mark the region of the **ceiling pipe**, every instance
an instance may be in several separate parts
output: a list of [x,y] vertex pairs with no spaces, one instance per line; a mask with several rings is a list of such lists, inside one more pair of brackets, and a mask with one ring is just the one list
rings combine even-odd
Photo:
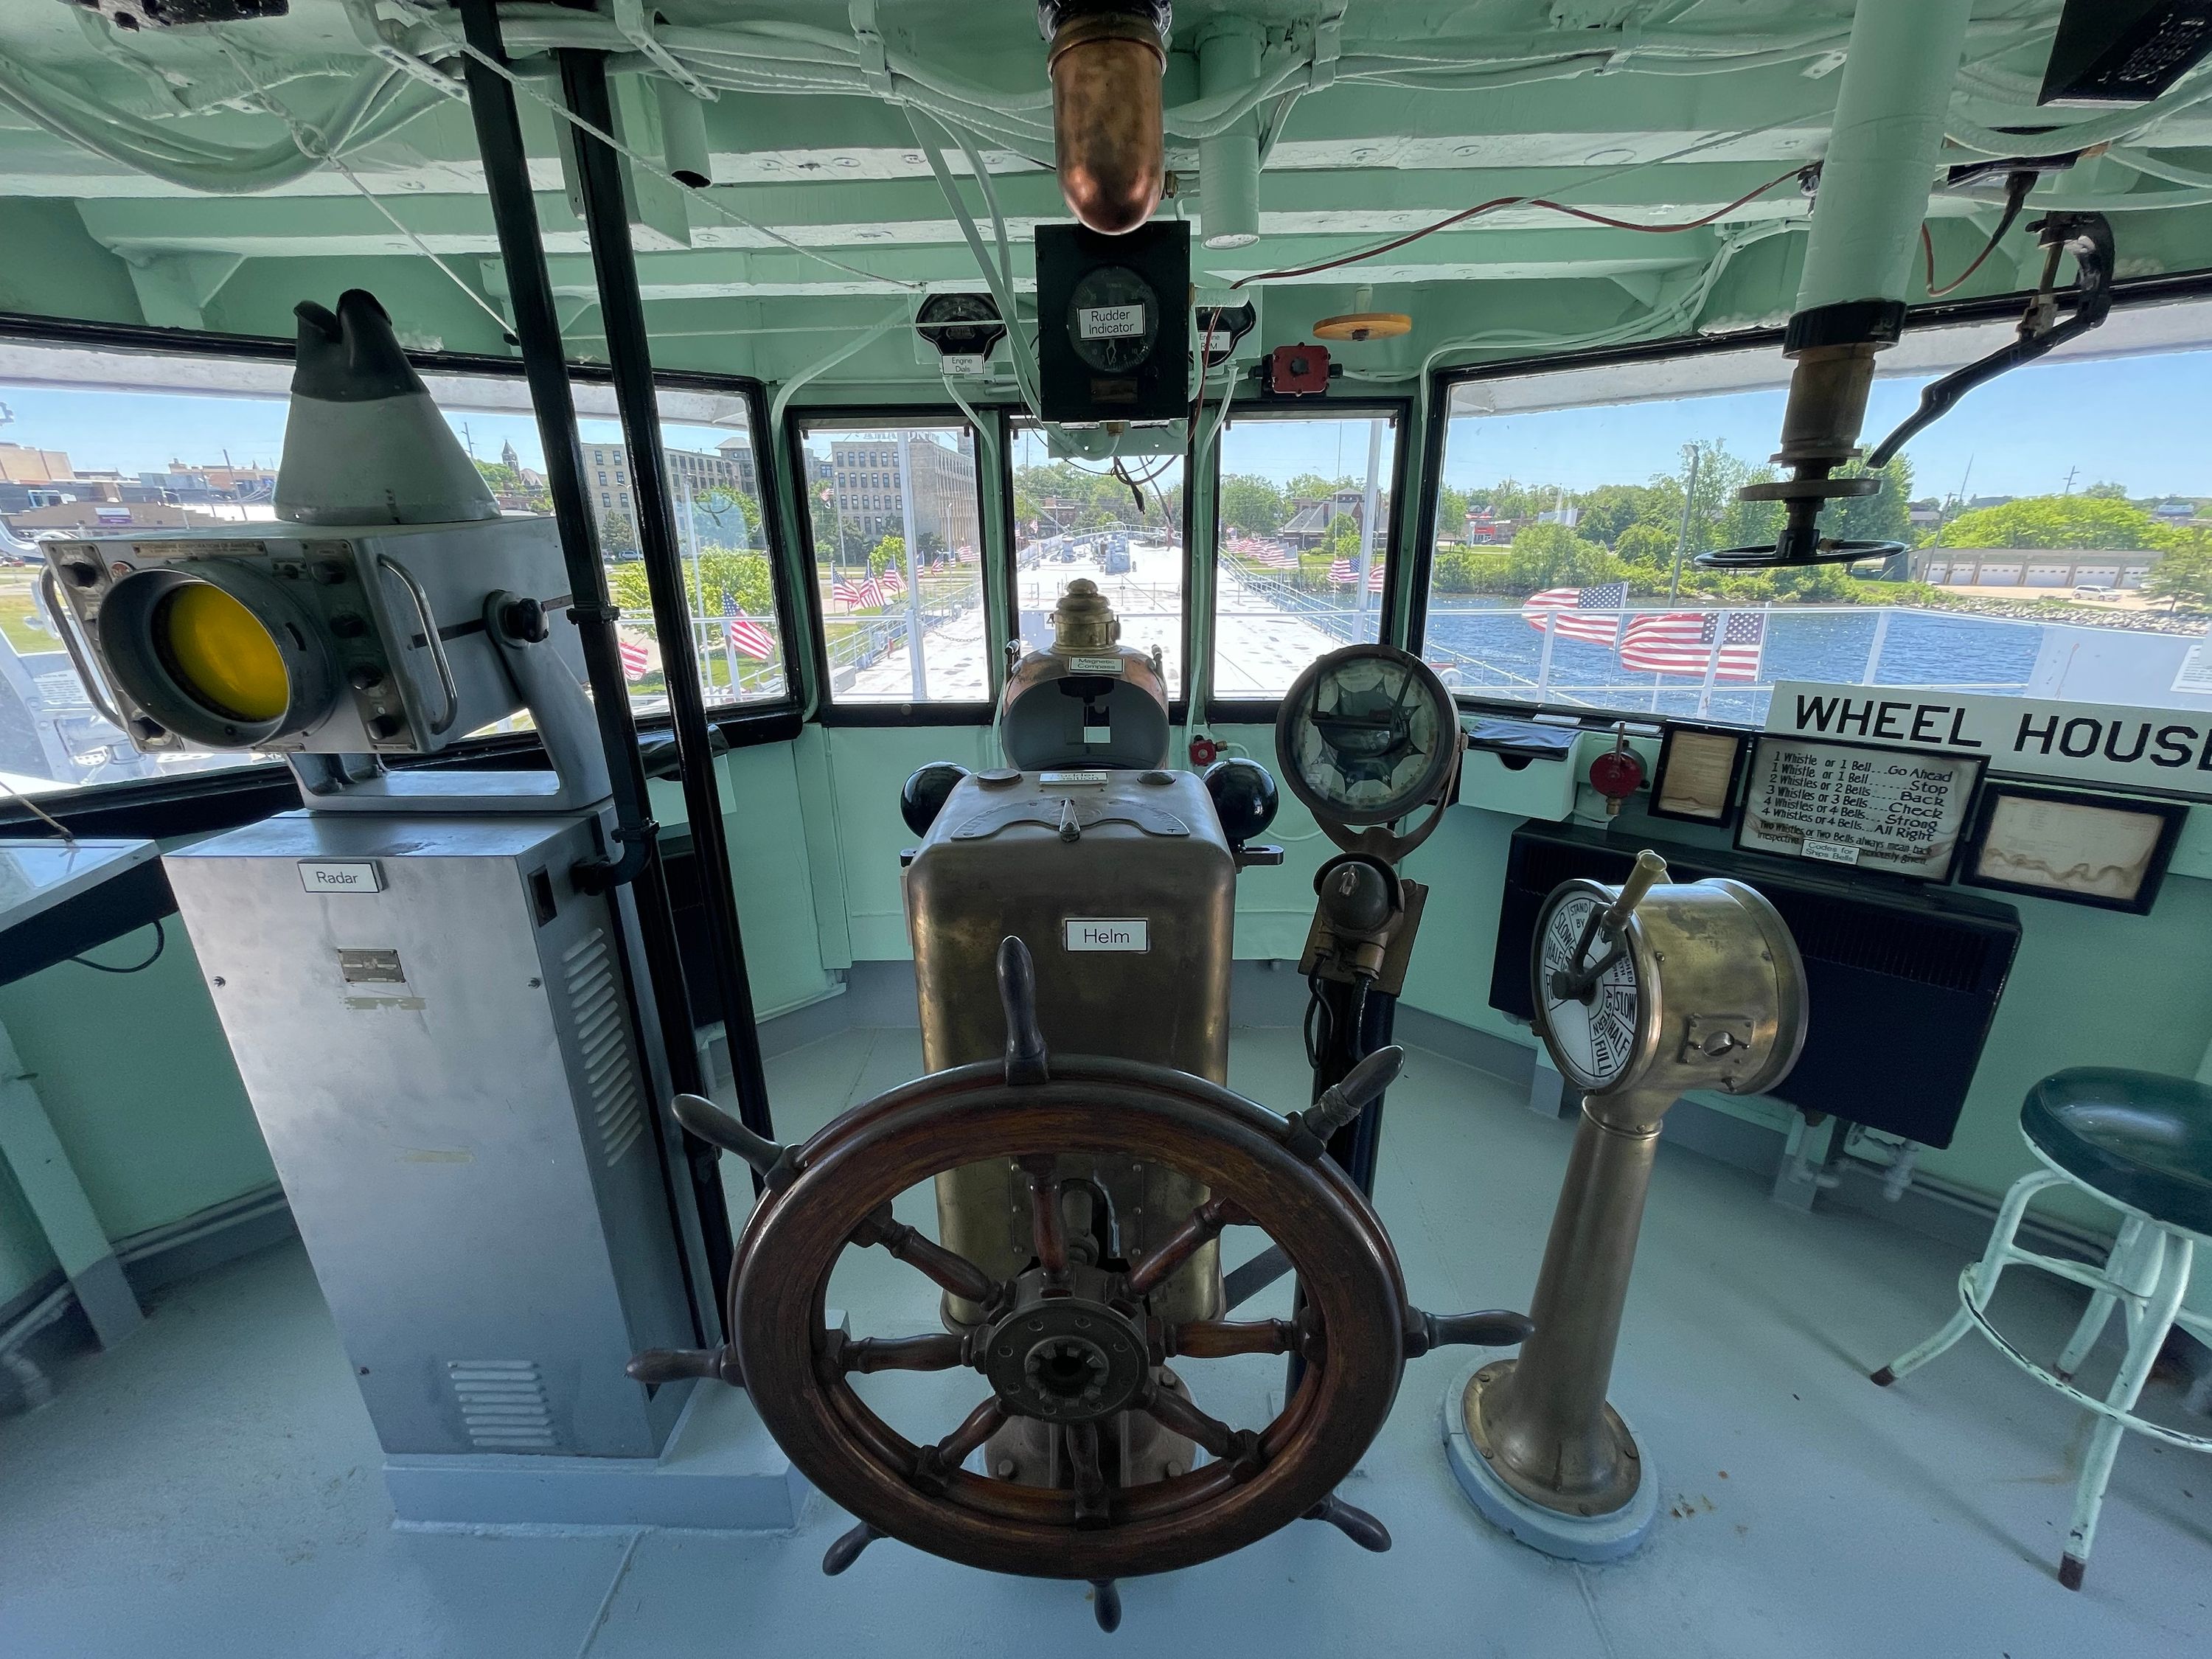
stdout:
[[[1200,240],[1208,248],[1230,249],[1250,246],[1259,240],[1260,118],[1255,109],[1219,134],[1200,141]],[[1263,33],[1256,21],[1229,14],[1210,21],[1197,44],[1200,100],[1234,94],[1259,80]]]
[[1161,200],[1164,181],[1164,141],[1162,82],[1171,15],[1170,0],[1038,0],[1038,28],[1049,45],[1048,71],[1053,85],[1055,158],[1062,194],[1069,208],[1084,225],[1103,234],[1122,234],[1146,223]]
[[1836,560],[1888,550],[1821,540],[1817,531],[1820,511],[1830,499],[1876,493],[1879,481],[1831,477],[1856,456],[1877,354],[1896,342],[1903,325],[1911,261],[1939,165],[1947,118],[1962,57],[1972,0],[1858,0],[1826,152],[1822,161],[1801,284],[1784,346],[1795,365],[1777,460],[1793,471],[1787,480],[1746,488],[1743,499],[1781,501],[1788,516],[1776,546],[1699,556],[1700,565],[1746,568]]

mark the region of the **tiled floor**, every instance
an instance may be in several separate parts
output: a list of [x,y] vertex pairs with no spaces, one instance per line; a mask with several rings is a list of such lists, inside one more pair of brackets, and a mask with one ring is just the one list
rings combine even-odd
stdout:
[[[1116,1637],[1096,1631],[1079,1585],[988,1577],[885,1541],[834,1582],[817,1565],[847,1518],[817,1498],[796,1534],[482,1536],[392,1531],[374,1441],[304,1257],[294,1245],[246,1261],[170,1294],[132,1341],[66,1374],[52,1407],[0,1425],[0,1654],[12,1659],[106,1656],[573,1656],[995,1654],[1691,1656],[2154,1656],[2212,1653],[2212,1460],[2133,1440],[2122,1451],[2086,1592],[2069,1595],[2054,1579],[2085,1423],[1975,1341],[1885,1394],[1864,1373],[1930,1330],[1952,1306],[1957,1256],[1863,1217],[1781,1211],[1745,1176],[1692,1157],[1662,1155],[1613,1389],[1654,1459],[1668,1510],[1641,1555],[1608,1568],[1577,1568],[1536,1556],[1488,1528],[1462,1502],[1438,1446],[1439,1401],[1467,1358],[1450,1352],[1412,1362],[1395,1418],[1346,1492],[1391,1527],[1395,1549],[1369,1556],[1324,1526],[1304,1522],[1223,1562],[1123,1586],[1127,1619]],[[1534,1116],[1496,1079],[1419,1052],[1391,1098],[1378,1195],[1418,1302],[1437,1310],[1526,1303],[1570,1128]],[[847,1032],[771,1062],[781,1131],[798,1134],[919,1067],[913,1031]],[[872,1252],[842,1268],[833,1297],[864,1334],[927,1329],[935,1295],[917,1276]],[[1237,1037],[1236,1084],[1272,1104],[1302,1104],[1305,1077],[1293,1034],[1267,1030]],[[902,1426],[951,1425],[975,1389],[952,1375],[867,1379]],[[1998,1312],[2027,1340],[2056,1347],[2078,1305],[2075,1291],[2014,1275]],[[1200,1396],[1219,1416],[1257,1421],[1278,1363],[1211,1362]]]

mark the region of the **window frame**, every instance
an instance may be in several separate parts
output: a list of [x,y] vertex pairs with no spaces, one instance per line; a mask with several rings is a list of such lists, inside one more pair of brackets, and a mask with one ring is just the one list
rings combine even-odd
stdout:
[[[1233,404],[1211,447],[1210,506],[1212,532],[1207,554],[1212,563],[1206,585],[1207,693],[1204,713],[1207,725],[1274,725],[1282,696],[1223,698],[1213,692],[1213,656],[1218,648],[1218,563],[1221,549],[1220,492],[1228,426],[1244,419],[1313,421],[1386,416],[1395,422],[1386,545],[1394,563],[1412,558],[1419,580],[1426,584],[1426,558],[1416,556],[1406,539],[1406,483],[1413,445],[1409,441],[1417,400],[1410,396],[1363,396],[1341,399],[1327,396],[1318,400],[1266,398]],[[1379,641],[1390,644],[1399,639],[1398,614],[1402,580],[1395,574],[1386,580],[1377,623]]]
[[[1761,349],[1781,351],[1788,333],[1784,326],[1762,325],[1721,332],[1688,335],[1571,351],[1499,359],[1431,370],[1425,386],[1422,497],[1410,586],[1407,588],[1404,648],[1419,656],[1425,642],[1443,452],[1450,422],[1449,398],[1458,386],[1601,368],[1664,362]],[[1904,322],[1905,332],[2016,320],[2028,290],[1907,307]],[[1584,727],[1609,729],[1625,717],[1650,720],[1647,711],[1613,711],[1461,692],[1454,699],[1463,714],[1525,718],[1538,715],[1568,717]],[[2212,296],[2212,270],[2118,280],[2112,284],[2113,310]],[[1759,728],[1708,718],[1705,723],[1752,732]]]
[[[80,834],[129,834],[162,836],[226,829],[301,805],[293,774],[272,758],[174,775],[93,784],[35,797],[36,811],[24,799],[0,793],[0,833],[49,834],[49,816]],[[293,338],[86,320],[0,310],[0,342],[160,357],[226,359],[254,363],[291,363],[296,356]],[[762,483],[763,535],[771,567],[782,640],[796,641],[804,614],[793,611],[784,556],[787,529],[766,465],[771,445],[766,386],[755,377],[680,370],[656,370],[655,389],[738,395],[744,404]],[[799,653],[786,649],[784,693],[773,700],[708,704],[707,723],[726,748],[736,749],[793,740],[802,728],[803,674]],[[393,769],[521,767],[544,750],[533,734],[496,733],[456,743],[433,755],[394,759]],[[419,374],[525,381],[520,359],[477,353],[408,351],[404,355]],[[574,383],[611,386],[613,374],[607,365],[571,362],[567,372]],[[670,713],[632,714],[641,743],[672,729]],[[576,434],[580,477],[586,441]]]
[[[998,443],[1004,473],[1006,425],[1003,405],[977,407],[977,422],[952,404],[819,403],[786,410],[784,462],[797,514],[792,563],[809,574],[800,598],[808,620],[810,667],[816,690],[811,718],[825,727],[990,726],[995,718],[1005,645],[1004,618],[994,604],[987,565],[994,558],[981,451],[987,441]],[[821,606],[812,507],[807,481],[805,447],[809,427],[820,425],[945,427],[971,430],[976,443],[975,501],[986,634],[986,695],[982,699],[839,702],[831,690],[824,611]],[[1011,592],[1012,539],[1003,537],[996,556],[1006,568],[1000,587]],[[998,432],[987,434],[979,422],[994,419]]]
[[[1190,434],[1187,431],[1182,458],[1184,471],[1182,503],[1178,524],[1184,555],[1180,622],[1182,682],[1182,690],[1169,701],[1170,726],[1183,725],[1189,709],[1188,692],[1194,668],[1197,609],[1192,592],[1194,573],[1192,533],[1194,474]],[[997,405],[1002,433],[1001,521],[1005,528],[1003,561],[1006,583],[1008,639],[1018,636],[1018,538],[1013,505],[1012,456],[1015,422],[1025,422],[1034,428],[1045,424],[1023,405]],[[1001,660],[1006,654],[1003,641],[998,649]]]

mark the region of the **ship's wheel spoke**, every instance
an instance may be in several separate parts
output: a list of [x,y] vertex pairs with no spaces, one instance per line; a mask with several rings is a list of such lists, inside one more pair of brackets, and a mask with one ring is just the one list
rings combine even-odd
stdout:
[[982,1306],[991,1304],[998,1296],[1000,1285],[974,1262],[924,1237],[914,1226],[896,1221],[888,1203],[872,1213],[850,1236],[850,1243],[861,1248],[879,1244],[896,1258],[912,1266],[952,1295]]
[[1193,1321],[1171,1328],[1168,1337],[1170,1355],[1197,1358],[1214,1358],[1242,1354],[1283,1354],[1291,1352],[1301,1345],[1298,1326],[1284,1319],[1246,1322],[1218,1321]]
[[846,1340],[834,1343],[829,1352],[837,1371],[843,1373],[872,1373],[888,1370],[935,1371],[953,1369],[966,1362],[966,1338],[954,1334],[927,1334],[898,1338]]
[[1010,1415],[1005,1404],[994,1395],[979,1404],[949,1437],[919,1452],[910,1480],[916,1487],[941,1497],[948,1491],[951,1475],[1006,1422]]
[[1095,1422],[1067,1425],[1065,1432],[1075,1500],[1075,1524],[1079,1528],[1103,1527],[1109,1519],[1107,1481],[1102,1468],[1099,1431]]
[[1233,1429],[1165,1386],[1154,1386],[1140,1407],[1163,1426],[1195,1443],[1214,1457],[1224,1462],[1257,1464],[1261,1459],[1259,1434],[1251,1431]]
[[1231,1200],[1218,1195],[1205,1201],[1155,1250],[1134,1265],[1128,1274],[1127,1291],[1132,1297],[1141,1297],[1150,1293],[1229,1225],[1240,1224],[1249,1219],[1243,1210]]
[[1038,1263],[1048,1283],[1056,1285],[1065,1280],[1068,1267],[1068,1243],[1062,1200],[1064,1183],[1054,1176],[1054,1160],[1049,1158],[1024,1158],[1020,1164],[1029,1185],[1031,1201],[1033,1245]]

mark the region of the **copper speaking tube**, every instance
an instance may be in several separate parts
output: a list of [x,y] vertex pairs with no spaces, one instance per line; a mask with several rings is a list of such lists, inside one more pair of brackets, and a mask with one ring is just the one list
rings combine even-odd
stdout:
[[1082,224],[1103,234],[1122,234],[1146,222],[1162,198],[1164,173],[1162,81],[1166,62],[1164,39],[1171,10],[1167,0],[1040,0],[1039,26],[1049,41],[1048,71],[1054,89],[1055,154],[1063,198]]

